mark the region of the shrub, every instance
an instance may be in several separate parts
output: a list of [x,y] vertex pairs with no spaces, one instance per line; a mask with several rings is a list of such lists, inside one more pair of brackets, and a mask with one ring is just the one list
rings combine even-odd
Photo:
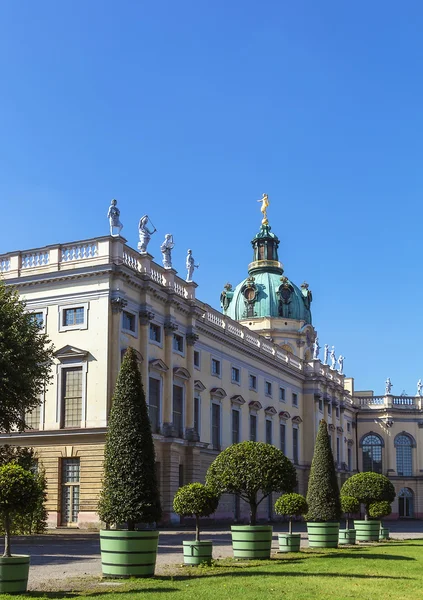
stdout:
[[392,511],[391,503],[387,501],[382,501],[378,502],[375,502],[369,505],[369,517],[372,519],[382,519],[382,518],[390,515]]
[[295,493],[291,493],[289,494],[285,494],[278,498],[275,503],[275,510],[276,514],[287,516],[289,517],[289,533],[292,534],[292,524],[294,516],[299,516],[303,515],[308,511],[308,507],[306,499],[302,495]]
[[341,489],[341,494],[352,496],[365,505],[365,518],[369,519],[369,509],[370,505],[376,502],[385,501],[392,503],[395,497],[395,490],[393,485],[387,477],[383,475],[371,472],[365,472],[363,473],[358,473],[350,477],[343,485]]
[[339,490],[334,463],[326,421],[322,419],[320,423],[318,433],[316,439],[309,479],[307,495],[308,511],[306,518],[309,521],[320,522],[339,521],[341,514],[341,510]]
[[200,541],[200,525],[199,521],[200,517],[206,517],[214,513],[218,505],[219,497],[215,494],[206,486],[200,483],[192,483],[179,488],[175,495],[173,502],[173,508],[176,513],[182,516],[195,516],[196,522],[196,541]]
[[11,556],[10,540],[13,521],[15,517],[22,515],[28,514],[35,506],[39,497],[39,492],[34,475],[17,464],[10,463],[0,467],[0,513],[3,523],[5,534],[5,547],[3,556],[7,557]]
[[103,485],[99,505],[99,516],[108,525],[126,523],[128,530],[134,530],[136,524],[157,522],[161,517],[161,508],[155,470],[155,451],[142,383],[135,352],[132,348],[127,348],[116,383],[109,420],[109,427],[106,440]]
[[341,502],[341,506],[342,512],[346,514],[347,518],[346,528],[350,530],[350,519],[352,513],[357,513],[360,509],[360,504],[358,500],[352,496],[342,495],[340,498]]
[[245,441],[231,446],[219,454],[210,466],[206,476],[206,485],[210,487],[217,496],[226,493],[235,494],[250,505],[250,525],[256,525],[257,509],[260,503],[273,492],[291,492],[297,484],[296,470],[290,460],[278,449],[272,445],[261,442]]

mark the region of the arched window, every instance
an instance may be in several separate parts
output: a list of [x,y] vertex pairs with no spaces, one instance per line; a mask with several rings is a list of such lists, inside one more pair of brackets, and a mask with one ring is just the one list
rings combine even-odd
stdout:
[[409,435],[405,433],[401,433],[395,437],[396,457],[396,468],[398,476],[412,476],[412,454],[413,440]]
[[372,433],[365,436],[361,441],[363,461],[363,472],[370,471],[377,473],[382,474],[382,452],[383,440],[377,435]]
[[413,495],[414,497],[413,491],[409,488],[402,488],[398,495],[398,509],[399,517],[401,518],[414,517],[413,508]]

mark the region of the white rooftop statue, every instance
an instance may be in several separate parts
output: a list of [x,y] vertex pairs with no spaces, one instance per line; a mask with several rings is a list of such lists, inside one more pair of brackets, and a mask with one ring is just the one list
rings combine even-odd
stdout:
[[326,365],[328,364],[328,360],[329,348],[328,344],[325,344],[324,349],[324,363],[322,364]]
[[193,257],[191,249],[188,249],[187,254],[186,260],[187,276],[186,281],[188,282],[192,282],[193,272],[194,274],[194,268],[198,268],[200,264],[196,265],[195,262],[194,257]]
[[313,346],[313,359],[318,359],[319,354],[320,350],[320,347],[317,335],[316,337]]
[[330,353],[331,363],[331,368],[332,370],[336,370],[336,363],[335,348],[333,345]]
[[172,269],[171,251],[174,247],[173,234],[166,234],[164,241],[161,246],[162,258],[163,265],[165,269]]
[[[141,254],[147,254],[147,247],[152,235],[157,231],[148,216],[149,215],[145,215],[140,219],[138,228],[139,230],[139,236],[138,249]],[[149,220],[154,230],[150,231],[147,226],[147,225]]]
[[391,391],[393,386],[389,377],[388,377],[385,383],[385,395],[387,395],[391,394]]
[[422,390],[423,386],[422,381],[420,378],[417,383],[417,395],[420,396],[422,395]]
[[338,358],[337,363],[338,361],[339,369],[339,374],[343,374],[343,368],[345,357],[341,354]]
[[[107,216],[109,220],[110,228],[110,235],[114,237],[119,237],[123,226],[119,219],[120,215],[120,211],[117,207],[117,200],[112,198],[109,208]],[[118,230],[116,233],[116,229]]]

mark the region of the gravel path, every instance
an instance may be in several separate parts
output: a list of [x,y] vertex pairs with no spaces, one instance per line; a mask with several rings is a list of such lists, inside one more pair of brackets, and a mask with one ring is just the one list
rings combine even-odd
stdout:
[[[30,554],[31,562],[29,590],[68,589],[64,580],[73,580],[88,577],[101,577],[101,568],[99,538],[98,533],[64,530],[56,530],[46,535],[14,538],[12,547],[14,554]],[[171,566],[181,565],[183,561],[182,552],[182,539],[194,539],[194,531],[190,529],[174,530],[168,529],[160,532],[156,574],[165,574]],[[229,529],[204,530],[203,539],[212,540],[214,549],[213,553],[214,559],[232,557],[231,538]],[[423,521],[392,521],[385,524],[391,528],[391,538],[404,539],[423,538]],[[274,525],[272,548],[276,551],[278,547],[277,538],[277,531],[286,531],[286,525]],[[296,527],[297,532],[301,530],[302,546],[307,547],[307,536],[305,526],[301,524]]]

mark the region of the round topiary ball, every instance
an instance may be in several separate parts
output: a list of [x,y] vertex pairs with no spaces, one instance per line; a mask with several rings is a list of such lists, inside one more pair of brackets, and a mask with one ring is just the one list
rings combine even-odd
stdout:
[[276,514],[288,516],[299,516],[303,515],[308,511],[308,507],[306,499],[302,495],[295,493],[291,493],[289,494],[285,494],[281,496],[276,500],[275,505],[275,510]]
[[346,495],[341,495],[340,500],[341,498],[341,504],[342,512],[346,514],[357,513],[360,509],[360,503],[355,497]]
[[216,511],[219,501],[219,496],[216,494],[206,486],[200,483],[192,483],[179,488],[175,495],[173,502],[173,508],[176,513],[182,516],[208,516]]
[[370,518],[375,519],[380,519],[387,516],[391,514],[392,510],[390,502],[386,501],[382,501],[376,502],[370,504],[368,513]]
[[352,496],[365,505],[367,514],[369,514],[369,506],[375,502],[386,501],[390,503],[394,500],[396,494],[395,489],[392,483],[386,476],[371,472],[365,472],[363,473],[358,473],[350,477],[343,485],[341,489],[341,495],[347,495]]

